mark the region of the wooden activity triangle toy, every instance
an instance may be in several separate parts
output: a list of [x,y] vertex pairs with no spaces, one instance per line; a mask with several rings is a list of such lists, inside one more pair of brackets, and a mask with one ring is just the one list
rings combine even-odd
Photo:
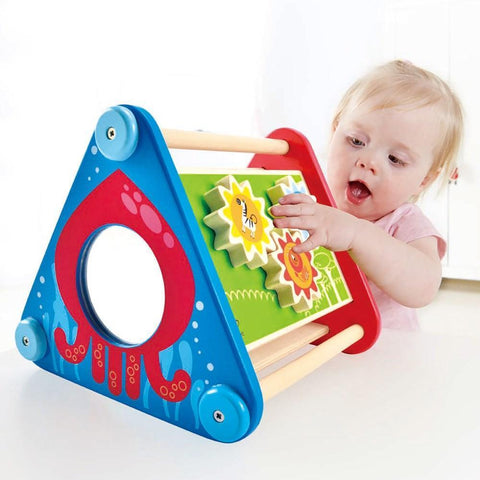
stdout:
[[[379,317],[365,278],[346,252],[334,253],[322,248],[298,256],[290,249],[307,236],[307,232],[275,230],[268,210],[285,193],[302,192],[313,194],[321,204],[334,205],[309,142],[295,130],[280,129],[261,139],[159,129],[149,112],[135,106],[115,106],[100,117],[38,271],[15,335],[17,347],[22,355],[44,369],[125,404],[190,431],[221,442],[235,442],[249,435],[259,425],[265,400],[288,387],[340,352],[359,353],[373,346],[379,332]],[[164,306],[157,329],[147,340],[129,344],[106,327],[92,304],[86,272],[91,249],[99,234],[113,226],[122,226],[138,234],[152,251],[164,280]],[[202,170],[177,172],[168,148],[254,152],[249,168],[241,170]],[[300,357],[261,377],[260,371],[309,343],[316,345]]]

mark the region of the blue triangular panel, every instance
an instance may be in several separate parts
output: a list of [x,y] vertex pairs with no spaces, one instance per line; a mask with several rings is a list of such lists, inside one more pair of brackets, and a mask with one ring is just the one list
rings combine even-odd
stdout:
[[[117,106],[107,111],[99,120],[47,249],[26,304],[22,319],[16,331],[16,342],[21,353],[44,369],[159,418],[201,435],[225,442],[237,441],[252,432],[260,421],[263,405],[259,384],[216,272],[166,145],[154,120],[145,110],[131,106]],[[138,233],[150,246],[160,266],[165,283],[165,308],[160,326],[150,339],[139,345],[126,344],[108,332],[97,317],[89,298],[85,277],[85,267],[90,247],[98,233],[112,225],[123,225]]]

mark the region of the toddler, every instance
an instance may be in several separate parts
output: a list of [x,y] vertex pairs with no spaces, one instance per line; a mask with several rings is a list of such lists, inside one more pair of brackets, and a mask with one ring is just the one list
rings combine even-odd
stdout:
[[326,177],[338,209],[318,204],[308,195],[294,194],[284,196],[271,210],[276,227],[307,230],[311,236],[295,249],[299,253],[321,245],[333,251],[347,250],[353,259],[367,276],[380,311],[383,326],[391,328],[412,329],[419,328],[414,309],[430,303],[438,290],[441,280],[441,259],[445,253],[446,243],[414,202],[439,176],[446,183],[453,169],[463,130],[462,110],[458,99],[448,86],[434,74],[403,61],[394,61],[378,67],[352,85],[340,102],[332,123],[332,133],[328,151]]

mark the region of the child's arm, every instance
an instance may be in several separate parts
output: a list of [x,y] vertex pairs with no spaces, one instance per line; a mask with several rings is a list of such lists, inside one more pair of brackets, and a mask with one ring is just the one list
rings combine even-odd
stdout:
[[271,208],[271,213],[276,217],[274,223],[277,228],[296,228],[309,231],[310,237],[294,249],[298,253],[312,249],[320,245],[334,251],[342,251],[347,250],[353,259],[370,280],[399,303],[408,307],[417,308],[426,305],[432,301],[439,287],[441,279],[441,265],[437,250],[437,240],[433,237],[427,237],[407,243],[397,240],[369,221],[361,219],[335,208],[315,203],[309,195],[291,194],[280,199],[280,205]]

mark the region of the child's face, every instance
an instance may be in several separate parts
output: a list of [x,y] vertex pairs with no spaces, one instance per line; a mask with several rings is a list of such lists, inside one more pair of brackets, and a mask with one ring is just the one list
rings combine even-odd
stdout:
[[367,102],[354,110],[344,115],[333,134],[329,148],[327,170],[327,180],[338,208],[361,218],[373,221],[392,211],[415,195],[420,193],[431,179],[427,176],[433,161],[433,150],[437,143],[439,132],[436,110],[433,106],[410,110],[393,109],[373,110],[371,103]]

